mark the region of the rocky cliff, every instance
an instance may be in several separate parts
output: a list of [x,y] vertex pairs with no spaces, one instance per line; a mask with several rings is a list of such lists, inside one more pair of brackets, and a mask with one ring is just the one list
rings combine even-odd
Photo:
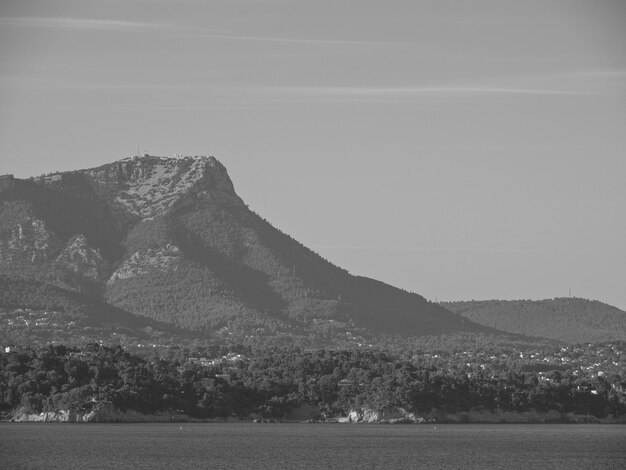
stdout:
[[555,410],[542,411],[532,410],[520,412],[497,410],[491,410],[480,407],[466,412],[450,413],[435,409],[427,413],[416,414],[408,412],[401,408],[396,408],[378,411],[367,408],[362,408],[350,411],[348,416],[339,418],[337,422],[353,424],[361,423],[372,424],[412,424],[461,423],[488,423],[492,424],[501,423],[517,424],[546,423],[622,423],[626,420],[622,417],[612,418],[598,418],[592,415],[575,414],[571,412],[567,413]]
[[54,411],[47,411],[39,413],[28,413],[18,410],[8,419],[12,422],[30,422],[69,423],[128,423],[135,422],[139,423],[146,422],[184,422],[199,421],[183,414],[165,411],[149,414],[139,412],[135,410],[129,410],[123,411],[113,406],[110,402],[96,404],[93,409],[86,411],[75,411],[66,409],[62,409]]

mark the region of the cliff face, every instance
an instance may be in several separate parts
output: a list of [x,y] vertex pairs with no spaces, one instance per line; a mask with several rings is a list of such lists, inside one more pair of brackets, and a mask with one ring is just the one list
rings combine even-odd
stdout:
[[60,245],[54,234],[49,231],[44,221],[27,217],[21,222],[10,228],[0,242],[0,262],[6,263],[17,262],[21,261],[34,264],[49,260],[58,250]]
[[109,202],[122,208],[134,215],[146,219],[164,215],[182,197],[189,193],[195,194],[199,197],[226,204],[243,205],[242,201],[237,196],[225,168],[213,157],[160,158],[156,157],[133,157],[84,172],[89,182],[102,195],[110,198]]
[[556,410],[542,411],[532,410],[520,412],[497,410],[493,411],[480,407],[470,411],[454,413],[448,413],[435,409],[427,413],[417,414],[408,412],[400,408],[389,409],[384,411],[377,411],[367,408],[350,411],[347,417],[342,417],[337,420],[341,423],[373,423],[402,424],[417,423],[421,424],[430,423],[525,423],[578,423],[623,422],[623,418],[601,420],[591,415],[583,415],[572,413],[566,413]]
[[418,295],[405,292],[373,280],[353,276],[323,259],[249,210],[236,193],[224,166],[213,157],[159,157],[146,156],[128,158],[91,169],[51,174],[27,180],[11,180],[0,195],[0,274],[52,284],[61,288],[93,296],[123,310],[212,335],[240,335],[244,337],[295,333],[319,337],[346,337],[346,330],[419,335],[465,330],[487,331],[427,301]]
[[108,263],[101,255],[99,251],[90,247],[86,238],[83,234],[78,234],[70,239],[65,247],[57,257],[55,261],[69,270],[79,275],[94,281],[100,281],[105,278],[108,270]]
[[64,409],[53,411],[48,411],[35,414],[16,411],[10,419],[11,422],[44,422],[57,423],[61,422],[68,423],[118,423],[169,422],[173,421],[180,422],[198,421],[183,414],[173,413],[166,411],[162,411],[157,413],[151,414],[142,413],[135,410],[130,410],[123,411],[113,406],[109,401],[105,403],[100,403],[91,410],[87,411],[76,411]]

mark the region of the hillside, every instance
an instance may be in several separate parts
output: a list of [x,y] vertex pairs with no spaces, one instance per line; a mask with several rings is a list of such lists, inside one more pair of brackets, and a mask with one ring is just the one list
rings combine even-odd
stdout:
[[0,274],[26,282],[35,282],[80,295],[92,311],[123,312],[202,334],[203,337],[280,338],[283,343],[295,335],[307,336],[312,344],[325,344],[347,336],[381,334],[416,336],[458,332],[494,333],[492,329],[470,322],[419,296],[371,279],[355,276],[327,261],[277,229],[249,209],[237,195],[224,166],[213,157],[159,157],[147,156],[128,158],[91,169],[51,174],[25,180],[4,176],[0,188]]
[[130,313],[80,293],[68,291],[64,289],[34,280],[28,280],[0,275],[0,344],[42,345],[51,342],[71,345],[102,341],[111,344],[158,344],[187,343],[198,337],[191,332],[141,316]]
[[526,300],[504,301],[497,300],[450,302],[442,302],[440,305],[473,321],[504,331],[531,336],[549,338],[570,343],[599,342],[626,340],[626,312],[604,303],[578,298],[556,298],[537,301]]

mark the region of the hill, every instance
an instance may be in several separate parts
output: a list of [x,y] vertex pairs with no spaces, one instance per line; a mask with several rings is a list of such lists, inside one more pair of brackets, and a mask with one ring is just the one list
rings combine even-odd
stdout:
[[556,298],[537,301],[525,300],[505,301],[497,300],[450,302],[442,302],[440,305],[471,320],[500,330],[529,336],[549,338],[570,343],[619,341],[626,341],[626,312],[601,302],[577,298]]
[[[425,298],[371,279],[355,276],[328,262],[257,215],[239,198],[223,165],[213,157],[159,157],[147,156],[128,158],[90,169],[50,174],[25,180],[4,176],[0,182],[0,274],[15,283],[38,283],[27,303],[41,303],[39,296],[48,296],[51,288],[61,289],[64,297],[78,294],[84,307],[73,310],[90,312],[90,317],[117,314],[123,323],[141,317],[185,330],[205,338],[271,339],[286,342],[299,335],[314,345],[323,345],[364,334],[415,336],[460,332],[493,333],[492,329],[468,321]],[[24,307],[19,302],[0,296],[0,307]]]

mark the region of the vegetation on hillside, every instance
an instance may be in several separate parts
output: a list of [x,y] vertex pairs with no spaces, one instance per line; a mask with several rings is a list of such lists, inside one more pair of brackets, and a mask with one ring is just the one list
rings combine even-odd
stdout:
[[133,314],[83,295],[41,282],[0,275],[0,344],[29,346],[44,345],[53,342],[62,342],[66,344],[83,344],[87,341],[105,342],[109,344],[135,344],[148,341],[163,343],[189,343],[195,337],[190,333],[171,325]]
[[531,336],[555,339],[573,344],[587,342],[626,340],[626,312],[600,302],[577,298],[556,298],[538,301],[525,300],[503,301],[498,300],[451,302],[441,302],[442,306],[471,320],[499,330]]

